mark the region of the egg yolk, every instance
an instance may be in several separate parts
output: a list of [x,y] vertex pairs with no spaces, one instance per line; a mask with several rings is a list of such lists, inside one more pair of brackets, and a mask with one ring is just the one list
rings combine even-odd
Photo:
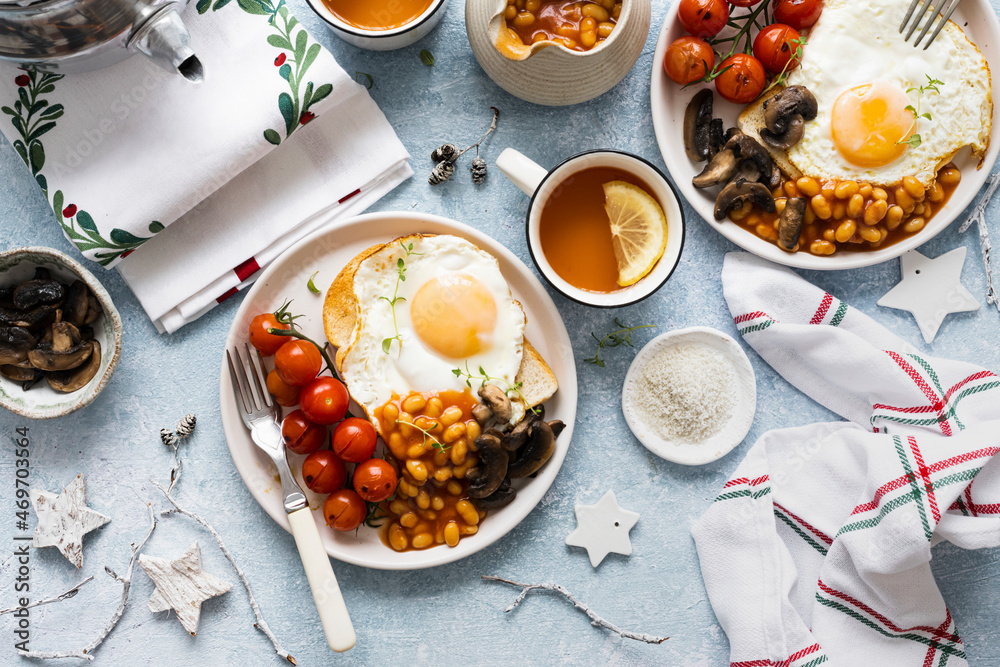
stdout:
[[456,359],[467,358],[490,346],[497,319],[497,308],[495,300],[489,290],[471,275],[450,275],[435,278],[427,282],[417,291],[410,305],[410,316],[416,333],[426,345],[444,356]]
[[911,104],[906,95],[898,88],[882,82],[876,82],[851,88],[840,95],[833,106],[831,122],[831,128],[834,144],[846,160],[860,167],[879,167],[888,164],[901,156],[907,147],[906,141],[914,131],[914,114],[905,107]]

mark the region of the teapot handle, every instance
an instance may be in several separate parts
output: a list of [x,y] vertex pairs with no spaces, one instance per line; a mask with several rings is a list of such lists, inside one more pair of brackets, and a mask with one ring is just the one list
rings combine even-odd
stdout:
[[496,165],[506,177],[529,197],[533,196],[538,187],[546,175],[548,171],[518,151],[512,148],[507,148],[496,158]]

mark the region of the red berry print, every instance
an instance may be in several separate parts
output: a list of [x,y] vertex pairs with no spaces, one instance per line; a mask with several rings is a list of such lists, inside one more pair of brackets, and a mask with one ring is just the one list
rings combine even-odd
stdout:
[[30,83],[30,78],[27,74],[23,74],[15,77],[15,82],[17,86],[22,87],[28,86]]
[[315,118],[315,114],[311,112],[307,111],[301,114],[300,120],[300,124],[303,125],[307,124]]
[[76,215],[78,209],[75,204],[71,204],[63,209],[63,217],[70,218]]
[[276,57],[273,64],[277,67],[279,67],[285,63],[286,59],[286,53],[282,53]]

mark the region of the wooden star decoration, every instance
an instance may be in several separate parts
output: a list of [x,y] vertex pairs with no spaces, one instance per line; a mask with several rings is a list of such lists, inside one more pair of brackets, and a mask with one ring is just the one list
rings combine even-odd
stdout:
[[180,558],[173,560],[141,554],[139,558],[140,565],[154,583],[156,587],[148,602],[148,607],[152,613],[174,609],[179,621],[192,636],[196,635],[199,622],[202,602],[230,591],[232,585],[202,570],[200,546],[195,541]]
[[974,311],[981,305],[961,283],[961,274],[968,249],[963,246],[931,259],[912,249],[901,256],[902,280],[876,303],[881,306],[910,311],[914,316],[925,341],[929,343],[933,341],[946,316],[951,313]]
[[85,478],[80,474],[58,495],[40,489],[31,489],[30,497],[38,520],[31,544],[35,548],[54,546],[78,569],[82,568],[83,560],[82,540],[84,535],[110,521],[109,517],[92,510],[86,506]]
[[628,533],[639,519],[639,514],[619,507],[614,491],[610,490],[594,505],[576,505],[575,510],[578,526],[565,540],[566,545],[581,547],[586,549],[593,567],[597,567],[610,552],[618,553],[627,556],[632,554],[632,548]]

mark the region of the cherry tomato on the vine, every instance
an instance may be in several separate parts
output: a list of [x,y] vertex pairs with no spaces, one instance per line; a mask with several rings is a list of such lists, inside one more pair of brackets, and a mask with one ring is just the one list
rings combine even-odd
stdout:
[[727,0],[731,5],[739,7],[750,7],[757,4],[762,0]]
[[390,497],[396,489],[398,481],[396,472],[387,461],[377,458],[372,458],[357,465],[353,475],[353,487],[364,500],[371,502],[380,502]]
[[729,57],[720,64],[719,69],[724,70],[715,80],[716,89],[723,98],[731,102],[742,104],[748,103],[760,95],[764,88],[766,77],[763,65],[755,57],[740,53]]
[[249,328],[249,339],[251,344],[265,357],[271,356],[290,339],[286,336],[267,333],[269,328],[289,330],[290,326],[279,322],[273,313],[262,313],[253,318]]
[[333,451],[346,462],[360,463],[372,457],[376,447],[377,434],[372,424],[364,419],[352,417],[344,420],[335,428],[333,436]]
[[288,385],[299,387],[306,385],[318,375],[322,366],[322,357],[317,347],[311,342],[299,339],[288,340],[275,354],[275,369],[283,382]]
[[302,410],[295,410],[287,415],[282,422],[281,430],[284,443],[288,449],[298,454],[307,455],[315,452],[322,448],[326,441],[327,431],[325,427],[308,420]]
[[349,400],[349,394],[342,382],[333,377],[323,376],[315,379],[301,389],[299,399],[300,405],[307,418],[316,423],[326,425],[335,424],[343,419],[347,411]]
[[701,79],[713,68],[715,61],[715,54],[711,46],[703,39],[689,35],[678,38],[667,48],[663,63],[666,74],[675,82],[683,85]]
[[789,25],[798,30],[802,30],[815,24],[822,12],[823,8],[822,0],[774,0],[773,10],[775,21]]
[[330,450],[321,449],[309,455],[302,463],[302,476],[308,488],[314,492],[322,494],[331,493],[344,485],[347,475],[345,463]]
[[299,392],[299,387],[292,386],[287,384],[281,379],[276,370],[271,370],[268,375],[266,382],[269,393],[273,395],[278,404],[285,407],[291,407],[298,404]]
[[330,494],[324,502],[323,511],[327,524],[336,530],[344,532],[357,529],[365,520],[367,509],[365,502],[355,491],[348,489],[340,489]]
[[680,0],[678,11],[679,21],[687,32],[698,37],[706,38],[715,36],[725,27],[729,19],[729,5],[723,0]]
[[794,58],[796,51],[801,45],[801,38],[799,32],[790,26],[778,22],[767,26],[758,33],[753,43],[753,53],[767,71],[776,74],[794,69],[799,65],[799,61]]

